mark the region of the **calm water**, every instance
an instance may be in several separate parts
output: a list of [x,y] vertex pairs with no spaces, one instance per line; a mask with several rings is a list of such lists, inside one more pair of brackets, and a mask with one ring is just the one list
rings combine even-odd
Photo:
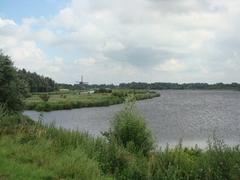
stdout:
[[[240,92],[234,91],[199,91],[181,90],[177,91],[173,90],[168,90],[166,91],[160,91],[162,97],[137,102],[137,106],[140,111],[147,121],[154,134],[156,141],[160,146],[164,146],[168,143],[170,145],[174,145],[178,143],[180,139],[183,139],[183,145],[188,146],[193,146],[197,144],[201,147],[205,147],[208,137],[213,135],[214,132],[219,137],[224,139],[227,144],[231,145],[240,144]],[[69,129],[76,129],[82,131],[87,131],[91,134],[96,136],[100,135],[100,132],[108,129],[111,121],[116,113],[122,108],[122,105],[116,105],[108,107],[86,108],[70,110],[65,110],[43,113],[43,123],[53,123],[57,126],[60,126]],[[40,113],[33,111],[25,111],[24,113],[38,121]]]

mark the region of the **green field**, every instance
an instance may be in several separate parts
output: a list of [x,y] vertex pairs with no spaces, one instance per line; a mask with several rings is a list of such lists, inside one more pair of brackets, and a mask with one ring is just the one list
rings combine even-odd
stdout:
[[49,97],[50,97],[48,101],[44,102],[40,97],[40,96],[45,93],[35,93],[30,97],[25,100],[25,108],[26,110],[49,111],[56,110],[69,109],[87,107],[109,106],[110,105],[123,103],[126,97],[129,96],[134,96],[136,100],[140,100],[153,98],[159,96],[159,94],[153,91],[141,90],[133,90],[125,89],[127,90],[120,89],[122,90],[113,90],[112,93],[94,93],[92,94],[78,91],[60,92],[54,92],[48,93]]
[[[197,179],[204,180],[236,180],[240,179],[240,150],[238,146],[233,148],[225,146],[223,142],[216,139],[209,143],[209,147],[203,150],[196,148],[183,148],[180,144],[171,149],[167,148],[158,150],[152,146],[149,131],[146,131],[143,119],[135,113],[122,111],[117,117],[118,124],[113,129],[112,136],[94,138],[87,134],[78,132],[59,129],[49,126],[47,127],[33,121],[19,114],[9,115],[4,115],[1,110],[0,117],[0,179],[18,179],[22,180],[51,179],[71,179],[90,180],[103,179],[158,180],[173,180]],[[144,139],[151,143],[145,143]]]

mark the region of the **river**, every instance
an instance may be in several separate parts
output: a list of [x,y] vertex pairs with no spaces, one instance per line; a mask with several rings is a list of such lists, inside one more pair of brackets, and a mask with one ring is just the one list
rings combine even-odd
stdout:
[[[236,91],[217,91],[213,90],[209,91],[205,90],[165,90],[159,91],[161,96],[153,99],[138,101],[136,105],[139,111],[145,118],[154,135],[157,145],[162,146],[166,146],[166,144],[173,146],[177,144],[181,139],[184,146],[195,146],[196,143],[200,147],[206,147],[206,143],[209,137],[213,136],[213,134],[224,140],[226,144],[231,145],[240,144],[240,92]],[[54,111],[42,113],[42,119],[44,123],[49,124],[53,123],[55,126],[82,131],[86,131],[95,136],[100,136],[102,131],[108,130],[111,121],[116,113],[121,109],[123,105],[114,105],[109,107],[84,108],[80,109]],[[40,116],[40,113],[35,111],[25,111],[24,114],[30,116],[33,120],[38,120]]]

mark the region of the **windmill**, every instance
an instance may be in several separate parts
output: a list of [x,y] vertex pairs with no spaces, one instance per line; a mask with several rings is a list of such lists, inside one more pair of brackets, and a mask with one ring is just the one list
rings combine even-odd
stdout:
[[84,82],[83,80],[83,76],[81,76],[81,81],[76,81],[75,80],[76,84],[81,85],[87,85],[88,83],[89,82]]
[[80,86],[81,89],[86,89],[86,85],[88,85],[88,82],[84,82],[83,80],[83,76],[81,76],[81,81],[76,81],[76,84]]

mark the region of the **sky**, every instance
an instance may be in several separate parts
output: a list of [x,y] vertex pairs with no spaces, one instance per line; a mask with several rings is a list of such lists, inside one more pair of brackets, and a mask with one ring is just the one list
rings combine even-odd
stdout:
[[11,57],[16,67],[23,68],[52,78],[59,83],[74,83],[84,76],[84,80],[92,84],[131,82],[176,82],[181,83],[200,82],[215,83],[222,82],[227,83],[240,82],[240,0],[234,0],[120,0],[31,0],[0,0],[0,48],[3,52]]

